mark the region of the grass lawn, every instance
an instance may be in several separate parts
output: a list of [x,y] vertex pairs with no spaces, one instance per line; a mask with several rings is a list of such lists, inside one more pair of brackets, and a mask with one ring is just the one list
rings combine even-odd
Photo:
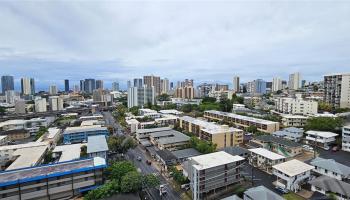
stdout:
[[294,193],[289,193],[282,196],[287,200],[306,200],[304,198],[299,196]]

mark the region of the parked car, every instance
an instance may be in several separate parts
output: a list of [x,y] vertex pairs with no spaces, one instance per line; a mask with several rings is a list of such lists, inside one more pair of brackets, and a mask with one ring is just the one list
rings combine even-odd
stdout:
[[149,165],[151,165],[152,162],[150,160],[146,160],[146,163]]
[[280,187],[276,187],[275,189],[279,192],[283,194],[287,194],[288,192],[289,191],[284,188]]
[[340,147],[339,149],[339,146],[336,146],[332,147],[332,152],[336,152],[339,151]]
[[141,161],[142,160],[140,156],[138,156],[137,159],[139,161]]

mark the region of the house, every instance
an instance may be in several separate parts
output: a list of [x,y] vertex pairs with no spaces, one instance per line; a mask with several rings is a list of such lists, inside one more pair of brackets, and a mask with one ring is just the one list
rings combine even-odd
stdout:
[[190,187],[192,191],[192,199],[195,200],[211,198],[208,195],[216,190],[222,189],[235,184],[241,180],[241,166],[245,158],[238,156],[233,156],[223,151],[213,153],[192,157],[183,163],[183,174],[189,178],[190,182]]
[[227,147],[220,149],[223,151],[232,155],[237,155],[243,157],[247,159],[250,153],[249,150],[242,147],[237,146],[235,147]]
[[305,163],[295,159],[289,161],[272,166],[273,170],[273,176],[274,174],[277,178],[277,179],[275,183],[276,186],[281,187],[287,190],[295,192],[301,190],[301,186],[306,183],[310,180],[311,170],[314,169],[314,166],[309,165]]
[[335,160],[331,159],[325,159],[318,157],[311,161],[312,162],[309,163],[315,167],[314,172],[321,175],[325,175],[339,180],[343,180],[350,179],[350,167],[347,166],[337,162]]
[[247,149],[250,151],[249,162],[253,167],[257,167],[270,174],[272,173],[272,166],[277,164],[285,162],[286,158],[286,157],[273,152],[263,148],[256,148],[254,149]]
[[103,135],[97,135],[95,136],[89,136],[88,138],[87,147],[87,151],[88,157],[100,157],[106,159],[107,159],[108,146],[107,144],[106,137]]
[[248,145],[248,147],[251,143],[255,143],[259,146],[279,154],[283,155],[287,157],[293,157],[302,153],[302,145],[298,143],[282,138],[276,137],[272,135],[261,135],[253,138]]
[[131,134],[136,133],[138,129],[139,123],[140,125],[139,121],[133,118],[134,119],[129,119],[125,120],[128,128],[129,129]]
[[264,186],[260,186],[252,188],[251,188],[247,190],[244,192],[244,196],[243,200],[284,200],[284,198],[268,189]]
[[311,131],[311,130],[306,132],[306,140],[307,144],[315,144],[316,142],[316,145],[327,150],[329,149],[331,144],[333,144],[336,140],[336,136],[337,138],[338,134],[332,132],[316,131]]
[[290,140],[295,142],[299,142],[302,138],[303,137],[303,133],[304,131],[302,129],[294,127],[289,127],[279,131],[277,131],[273,133],[273,136],[278,137],[279,137]]
[[193,148],[188,148],[186,149],[178,150],[170,152],[176,157],[177,162],[181,163],[187,160],[188,160],[188,158],[201,155],[202,154],[195,149]]
[[283,126],[288,127],[304,127],[306,124],[308,117],[300,115],[282,115],[282,119],[281,122]]
[[350,199],[350,184],[337,179],[332,178],[327,176],[321,176],[309,182],[311,186],[311,190],[314,191],[319,192],[325,195],[327,195],[331,193],[336,196],[337,200],[346,200]]
[[136,130],[136,139],[139,141],[143,139],[149,139],[149,135],[152,133],[166,131],[172,130],[172,128],[168,127],[161,127],[157,128],[143,129],[140,129]]
[[169,150],[163,149],[165,150],[160,150],[156,152],[156,157],[161,163],[165,168],[166,170],[166,166],[176,165],[175,164],[177,163],[177,159]]
[[173,130],[168,130],[170,131],[166,131],[151,133],[150,135],[150,139],[151,143],[158,147],[160,150],[164,149],[173,150],[177,150],[182,149],[187,146],[188,146],[190,139],[190,137],[180,132]]
[[350,152],[350,126],[344,126],[342,130],[342,150],[345,151]]

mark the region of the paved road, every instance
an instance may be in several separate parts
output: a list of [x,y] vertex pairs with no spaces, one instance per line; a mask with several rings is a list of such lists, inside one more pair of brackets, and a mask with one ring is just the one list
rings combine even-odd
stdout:
[[[166,180],[160,173],[153,165],[148,165],[145,160],[149,159],[149,155],[147,159],[146,152],[142,150],[140,146],[138,146],[134,149],[130,149],[126,154],[126,157],[133,162],[136,167],[141,170],[141,173],[146,174],[155,174],[160,178],[161,184],[168,184]],[[163,199],[176,200],[181,199],[178,193],[173,190],[171,186],[167,186],[167,194],[166,196],[162,198],[159,194],[159,190],[157,189],[153,189],[149,191],[154,200],[159,200]],[[106,122],[106,125],[109,125],[113,127],[117,132],[116,134],[120,135],[124,134],[122,130],[124,129],[116,122],[114,118],[110,112],[103,112],[104,117]],[[141,157],[141,161],[136,160],[139,157]]]

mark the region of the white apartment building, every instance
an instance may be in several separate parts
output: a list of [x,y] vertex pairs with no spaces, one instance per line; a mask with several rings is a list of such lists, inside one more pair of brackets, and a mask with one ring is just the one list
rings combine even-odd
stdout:
[[155,104],[155,90],[154,86],[149,87],[145,86],[141,87],[132,87],[128,88],[128,93],[127,97],[128,103],[128,108],[130,108],[136,106],[143,106],[149,103],[153,104],[151,105]]
[[247,149],[250,151],[249,162],[253,167],[257,167],[270,174],[272,173],[272,166],[277,164],[285,162],[286,158],[286,157],[268,150],[263,148],[256,148],[254,149]]
[[289,75],[289,80],[288,85],[289,89],[296,90],[300,88],[300,73],[298,72],[294,73]]
[[315,144],[316,141],[316,145],[327,150],[328,150],[330,145],[335,142],[336,138],[337,135],[338,137],[338,134],[332,132],[316,131],[307,131],[306,134],[306,143],[309,144]]
[[169,81],[167,78],[163,78],[165,79],[161,79],[161,93],[168,94],[170,90],[170,86]]
[[276,182],[273,183],[278,187],[280,187],[290,191],[296,192],[300,190],[301,190],[301,186],[306,183],[310,180],[311,170],[315,168],[314,167],[298,160],[294,159],[289,161],[275,165],[271,168],[273,168],[273,173],[277,178]]
[[50,110],[53,111],[57,111],[62,110],[64,109],[63,104],[63,98],[58,96],[50,96],[49,99]]
[[242,162],[245,158],[238,156],[233,156],[223,151],[202,155],[189,158],[186,162],[183,163],[184,170],[183,171],[184,175],[188,177],[190,181],[190,185],[192,192],[192,199],[195,200],[205,199],[208,198],[207,194],[212,192],[218,189],[223,188],[238,183],[241,179],[240,171]]
[[330,104],[335,108],[350,108],[350,73],[345,73],[341,74],[337,74],[329,75],[324,76],[324,101],[329,104]]
[[288,114],[286,115],[282,115],[281,123],[286,127],[304,127],[306,124],[308,117],[300,115],[292,115]]
[[342,149],[343,151],[347,151],[350,152],[350,126],[344,126],[342,130]]
[[292,98],[288,97],[280,98],[275,99],[275,108],[277,112],[285,114],[302,115],[306,116],[311,115],[317,114],[318,112],[318,102],[310,100],[304,100],[300,97],[302,96],[298,94],[296,98]]
[[318,174],[323,175],[340,180],[346,180],[350,179],[350,167],[347,166],[337,162],[335,160],[331,159],[325,159],[318,157],[313,160],[309,163],[315,167],[313,170]]
[[19,130],[24,129],[30,132],[31,135],[33,135],[39,130],[40,126],[48,127],[47,126],[48,124],[47,119],[37,118],[31,118],[33,119],[25,120],[21,119],[15,120],[9,120],[2,122],[0,122],[0,131]]
[[21,91],[23,95],[34,95],[35,93],[35,83],[33,78],[28,78],[26,77],[21,79]]
[[278,77],[274,77],[272,81],[272,92],[276,92],[276,91],[284,89],[282,87],[282,80]]
[[53,85],[49,86],[49,94],[52,95],[57,95],[58,91],[58,90],[56,85]]
[[35,111],[38,112],[47,112],[47,106],[46,99],[44,98],[39,98],[35,100]]

